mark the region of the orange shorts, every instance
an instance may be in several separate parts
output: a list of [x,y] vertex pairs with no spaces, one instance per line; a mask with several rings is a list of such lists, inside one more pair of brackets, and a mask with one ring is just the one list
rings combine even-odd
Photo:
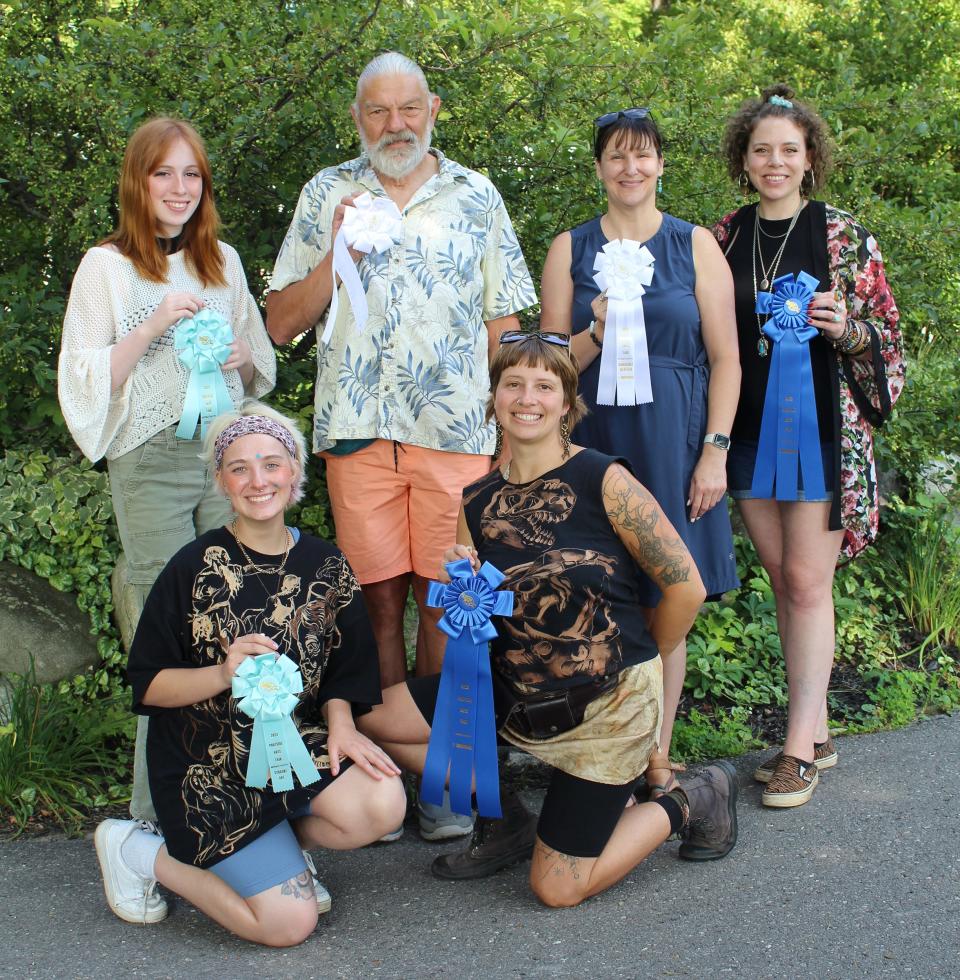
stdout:
[[438,575],[444,552],[456,543],[456,529],[463,488],[490,472],[491,457],[439,451],[386,440],[379,440],[347,456],[321,454],[326,462],[328,491],[335,524],[337,542],[361,584],[380,582],[412,571],[419,576],[433,580]]

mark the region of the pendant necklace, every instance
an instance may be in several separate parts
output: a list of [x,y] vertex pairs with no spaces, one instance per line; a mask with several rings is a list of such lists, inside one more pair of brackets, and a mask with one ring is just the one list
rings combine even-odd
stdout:
[[277,575],[277,587],[278,593],[282,582],[282,578],[291,547],[291,534],[284,526],[285,548],[280,564],[274,568],[260,566],[255,563],[239,537],[236,518],[229,527],[237,543],[246,562],[253,570],[268,599],[273,598],[261,576],[266,575]]
[[[752,258],[752,273],[755,309],[758,291],[769,291],[771,285],[774,281],[790,235],[796,224],[804,205],[802,201],[793,215],[782,242],[767,268],[764,264],[759,239],[760,227],[759,204],[755,212]],[[756,313],[759,338],[757,342],[757,353],[763,359],[769,354],[770,342],[762,330],[765,320],[761,320],[760,314]],[[758,290],[757,269],[758,258],[762,276]]]

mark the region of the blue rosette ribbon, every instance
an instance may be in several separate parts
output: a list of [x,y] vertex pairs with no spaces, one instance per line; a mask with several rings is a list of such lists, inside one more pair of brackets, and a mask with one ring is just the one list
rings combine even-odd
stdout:
[[181,419],[176,430],[176,437],[192,440],[199,420],[201,427],[201,438],[205,434],[208,423],[218,415],[234,407],[223,377],[222,366],[229,358],[234,337],[230,323],[214,311],[205,307],[192,317],[184,317],[175,324],[174,345],[180,361],[190,371]]
[[763,410],[756,462],[750,491],[755,497],[791,501],[798,500],[798,474],[802,472],[805,497],[821,500],[825,495],[824,480],[809,341],[817,335],[817,330],[807,322],[809,304],[818,285],[816,278],[802,271],[795,276],[789,274],[776,278],[771,292],[757,292],[756,312],[769,314],[762,330],[774,345]]
[[232,696],[238,699],[238,709],[254,720],[245,783],[247,787],[266,788],[268,773],[273,792],[284,792],[295,788],[290,769],[296,774],[302,786],[319,781],[320,775],[291,717],[303,688],[302,679],[298,666],[286,656],[267,653],[245,659],[237,669],[232,680]]
[[495,591],[505,576],[488,562],[474,574],[469,557],[445,564],[451,583],[429,582],[426,605],[445,610],[438,626],[448,637],[430,740],[421,785],[421,796],[426,802],[441,805],[449,768],[450,805],[454,812],[469,815],[471,811],[471,784],[474,776],[479,814],[486,817],[501,817],[495,718],[488,642],[498,635],[490,616],[513,614],[514,594],[509,591]]

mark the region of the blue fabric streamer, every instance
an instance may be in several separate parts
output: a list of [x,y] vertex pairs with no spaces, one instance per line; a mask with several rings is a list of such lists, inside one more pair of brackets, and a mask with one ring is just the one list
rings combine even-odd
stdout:
[[181,419],[176,431],[177,439],[192,439],[199,420],[203,437],[209,422],[218,415],[234,407],[224,380],[221,365],[227,361],[231,353],[230,346],[234,339],[231,325],[219,314],[205,307],[191,318],[185,317],[178,321],[175,327],[174,343],[179,359],[190,372]]
[[470,559],[466,558],[445,565],[452,581],[447,585],[430,582],[426,605],[445,610],[438,627],[449,636],[442,670],[438,696],[421,786],[421,796],[426,802],[441,805],[448,772],[451,807],[454,812],[469,815],[471,811],[471,785],[475,777],[478,812],[485,817],[501,817],[495,719],[488,642],[498,635],[490,616],[512,614],[514,598],[512,591],[495,591],[505,576],[487,562],[474,574]]
[[762,329],[774,344],[763,410],[756,463],[750,492],[756,497],[790,501],[798,500],[798,473],[802,472],[804,493],[807,498],[821,499],[826,495],[820,449],[816,401],[808,342],[817,335],[817,330],[807,322],[808,307],[819,282],[816,278],[802,271],[795,276],[788,274],[774,280],[772,292],[757,292],[756,312],[770,314]]

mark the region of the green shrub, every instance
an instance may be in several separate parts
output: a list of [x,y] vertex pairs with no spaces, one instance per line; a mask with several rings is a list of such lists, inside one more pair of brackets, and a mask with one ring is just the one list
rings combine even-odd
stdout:
[[98,700],[95,708],[60,694],[52,685],[38,685],[32,674],[8,679],[0,696],[0,811],[9,815],[13,831],[18,834],[34,814],[53,821],[68,831],[77,829],[89,809],[129,800],[130,743],[137,725],[126,698],[106,697]]
[[694,708],[689,711],[685,717],[678,718],[675,725],[671,747],[671,757],[684,762],[697,762],[709,759],[736,756],[762,746],[749,727],[746,708],[733,708],[726,712],[715,712],[712,717]]

